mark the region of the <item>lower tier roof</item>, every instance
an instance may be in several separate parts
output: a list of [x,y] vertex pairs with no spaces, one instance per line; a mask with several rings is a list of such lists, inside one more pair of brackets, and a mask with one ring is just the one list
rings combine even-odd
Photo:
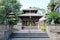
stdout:
[[23,14],[21,15],[18,16],[42,16],[44,15],[36,14]]

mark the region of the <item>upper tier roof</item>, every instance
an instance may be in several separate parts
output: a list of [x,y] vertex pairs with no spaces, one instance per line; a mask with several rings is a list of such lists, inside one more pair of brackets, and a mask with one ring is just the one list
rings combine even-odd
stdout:
[[39,10],[29,7],[31,8],[23,9],[23,11],[24,13],[28,11],[32,12],[33,10],[35,13]]
[[29,8],[27,9],[22,9],[25,10],[36,10],[36,11],[38,10],[33,8]]
[[26,9],[22,9],[25,10],[37,10],[37,9],[30,7]]

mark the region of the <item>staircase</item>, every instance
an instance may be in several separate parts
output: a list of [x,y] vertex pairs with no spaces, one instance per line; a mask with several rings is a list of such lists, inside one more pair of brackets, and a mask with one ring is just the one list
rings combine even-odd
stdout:
[[48,35],[45,33],[12,33],[11,37],[14,38],[48,38]]

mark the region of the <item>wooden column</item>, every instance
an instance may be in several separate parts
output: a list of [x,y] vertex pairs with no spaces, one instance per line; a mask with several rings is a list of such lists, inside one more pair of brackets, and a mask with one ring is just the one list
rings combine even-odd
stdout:
[[26,25],[27,27],[27,21],[25,21]]
[[23,31],[24,27],[24,23],[22,19],[22,26],[21,28]]

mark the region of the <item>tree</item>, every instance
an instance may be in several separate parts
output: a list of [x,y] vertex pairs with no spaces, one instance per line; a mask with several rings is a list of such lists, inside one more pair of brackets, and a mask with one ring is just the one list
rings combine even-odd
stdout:
[[[0,0],[0,17],[1,18],[0,20],[2,24],[3,22],[5,22],[6,20],[9,19],[9,13],[13,12],[15,14],[15,19],[16,19],[15,23],[17,20],[18,17],[17,15],[18,15],[17,13],[20,11],[21,5],[17,0]],[[12,22],[12,20],[10,22]],[[1,20],[2,20],[2,21]],[[9,20],[8,20],[9,21]]]
[[45,9],[37,7],[32,7],[33,9],[37,9],[38,11],[42,11],[42,13],[45,13]]
[[48,3],[48,8],[52,9],[50,10],[52,11],[56,11],[57,8],[60,4],[60,0],[51,0],[49,4]]

